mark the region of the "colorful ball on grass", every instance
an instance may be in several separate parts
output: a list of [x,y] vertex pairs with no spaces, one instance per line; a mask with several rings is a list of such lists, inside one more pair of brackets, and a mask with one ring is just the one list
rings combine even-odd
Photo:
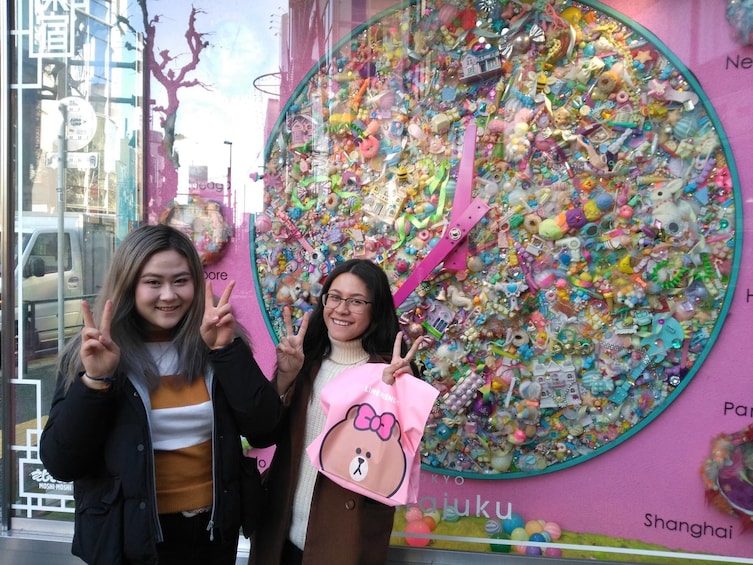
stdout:
[[502,527],[499,521],[489,519],[485,524],[485,531],[487,535],[492,536],[498,532],[502,531]]
[[453,523],[459,520],[460,516],[455,506],[446,506],[443,511],[443,517],[446,522],[451,522]]
[[543,531],[544,524],[543,524],[538,520],[531,520],[525,523],[525,530],[531,535]]
[[[505,553],[509,553],[512,547],[508,544],[503,544],[499,543],[497,544],[490,544],[491,551],[494,552]],[[503,531],[499,531],[489,536],[493,539],[498,540],[509,540],[510,538],[508,534]]]
[[509,518],[502,519],[502,526],[504,531],[509,534],[517,528],[522,528],[525,526],[525,522],[523,518],[520,514],[512,513]]
[[[529,541],[529,535],[524,527],[516,527],[510,534],[510,539],[518,541]],[[526,546],[515,546],[515,550],[517,553],[522,555],[526,553]]]
[[530,537],[527,531],[522,527],[518,527],[513,530],[510,534],[510,539],[518,541],[529,541]]
[[[541,533],[534,533],[530,535],[529,541],[534,542],[547,542],[546,536]],[[551,539],[551,537],[548,538]]]
[[[405,528],[405,532],[408,534],[418,534],[427,535],[431,533],[429,525],[420,519],[408,523]],[[406,536],[405,540],[408,545],[415,547],[424,547],[428,546],[431,540],[428,538]]]
[[537,556],[542,555],[542,550],[540,547],[532,546],[527,546],[526,549],[525,554],[528,555],[535,555]]
[[441,512],[439,509],[435,508],[435,509],[428,511],[424,512],[424,517],[430,516],[429,517],[433,518],[435,525],[439,523],[441,519]]
[[556,540],[560,538],[561,534],[561,528],[557,523],[553,522],[547,522],[544,526],[543,530],[550,534],[552,540]]
[[426,523],[429,527],[430,531],[434,531],[434,528],[435,530],[437,524],[432,515],[425,515],[422,517],[422,521]]
[[405,515],[406,522],[410,523],[419,520],[423,519],[423,513],[419,508],[415,506],[411,506],[406,510]]
[[544,555],[550,557],[561,557],[562,553],[561,549],[557,548],[546,548],[544,551]]

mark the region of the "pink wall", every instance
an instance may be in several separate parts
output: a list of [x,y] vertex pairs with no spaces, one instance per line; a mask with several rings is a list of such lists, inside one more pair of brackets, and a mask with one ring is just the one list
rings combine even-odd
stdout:
[[[498,502],[505,512],[509,505],[528,519],[544,519],[558,522],[565,530],[605,534],[612,537],[636,539],[684,551],[743,557],[751,555],[751,534],[742,534],[738,520],[706,506],[699,468],[709,452],[711,438],[722,432],[734,432],[753,422],[753,399],[750,368],[753,364],[753,347],[747,346],[752,336],[748,319],[751,307],[750,230],[738,228],[743,238],[743,256],[734,300],[717,344],[683,394],[645,429],[607,453],[574,467],[537,477],[496,481],[466,480],[422,472],[422,496],[434,498],[441,507],[445,498],[469,503],[472,515],[479,504],[490,503],[481,507],[490,513]],[[743,216],[749,217],[753,179],[751,128],[753,124],[753,96],[749,93],[753,75],[753,50],[732,40],[724,11],[727,3],[722,0],[612,0],[603,2],[646,28],[694,73],[720,119],[735,156],[742,195]],[[233,299],[242,322],[251,330],[259,363],[271,375],[274,363],[274,347],[256,298],[248,244],[248,221],[237,230],[223,261],[206,269],[210,273],[226,273],[227,278],[239,280]],[[672,520],[711,526],[698,538],[669,527],[654,526],[654,516],[668,523]]]

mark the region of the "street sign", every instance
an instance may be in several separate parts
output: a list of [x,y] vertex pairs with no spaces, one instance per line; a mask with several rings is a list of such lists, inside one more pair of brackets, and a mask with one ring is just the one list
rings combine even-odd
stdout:
[[67,97],[59,101],[61,106],[65,106],[65,133],[68,151],[77,151],[82,149],[92,141],[97,129],[97,118],[95,110],[87,100],[76,97]]

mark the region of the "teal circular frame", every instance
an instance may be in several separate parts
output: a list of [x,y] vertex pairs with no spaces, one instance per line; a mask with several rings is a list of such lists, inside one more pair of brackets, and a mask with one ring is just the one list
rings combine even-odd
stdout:
[[[397,307],[406,333],[434,335],[435,347],[419,355],[424,377],[442,391],[421,444],[424,470],[475,479],[523,478],[561,470],[589,460],[623,443],[657,418],[690,383],[718,338],[735,290],[742,242],[735,229],[743,224],[739,182],[730,146],[712,106],[692,73],[648,30],[598,2],[534,2],[529,13],[514,12],[520,3],[478,0],[453,7],[448,2],[402,2],[357,27],[311,69],[283,108],[265,151],[265,211],[255,216],[250,238],[258,295],[272,339],[280,339],[282,306],[291,305],[297,319],[317,301],[317,288],[334,262],[354,256],[369,256],[384,266],[397,291],[442,237],[441,225],[451,221],[453,186],[459,183],[464,135],[472,119],[477,128],[473,192],[492,208],[470,231],[465,273],[437,267]],[[587,223],[569,225],[555,207],[546,207],[545,189],[559,199],[560,212],[575,210]],[[444,141],[444,153],[433,152],[431,140]],[[595,267],[594,257],[607,261],[606,274]],[[557,110],[565,107],[570,115],[557,125]],[[510,235],[506,247],[499,237],[500,224]],[[384,190],[405,194],[392,204]],[[428,201],[434,209],[417,209]]]

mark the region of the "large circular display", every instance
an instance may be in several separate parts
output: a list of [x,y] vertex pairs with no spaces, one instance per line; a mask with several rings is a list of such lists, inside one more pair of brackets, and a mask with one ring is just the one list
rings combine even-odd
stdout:
[[296,319],[316,303],[324,277],[337,261],[364,256],[384,266],[393,284],[396,306],[408,340],[428,334],[435,344],[418,355],[423,378],[441,391],[422,442],[422,461],[427,470],[480,478],[520,477],[553,471],[589,459],[622,442],[651,421],[681,393],[714,343],[731,297],[739,253],[737,188],[731,155],[714,113],[693,77],[650,33],[603,6],[578,2],[432,0],[395,7],[357,29],[313,69],[286,106],[269,142],[264,175],[265,211],[256,217],[252,246],[260,298],[275,336],[282,335],[281,308],[292,305]]

